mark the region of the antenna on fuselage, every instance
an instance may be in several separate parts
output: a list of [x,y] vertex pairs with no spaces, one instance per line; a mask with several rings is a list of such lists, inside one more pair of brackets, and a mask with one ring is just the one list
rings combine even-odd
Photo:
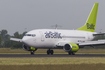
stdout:
[[55,24],[57,25],[53,25],[50,27],[55,27],[55,29],[58,29],[58,27],[62,27],[62,26]]

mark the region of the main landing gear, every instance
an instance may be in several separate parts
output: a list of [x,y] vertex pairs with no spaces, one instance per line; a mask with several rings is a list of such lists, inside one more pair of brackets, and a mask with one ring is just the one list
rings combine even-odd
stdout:
[[75,55],[75,52],[68,52],[69,55]]
[[53,55],[54,51],[49,49],[48,51],[47,49],[47,55],[49,55],[49,54]]

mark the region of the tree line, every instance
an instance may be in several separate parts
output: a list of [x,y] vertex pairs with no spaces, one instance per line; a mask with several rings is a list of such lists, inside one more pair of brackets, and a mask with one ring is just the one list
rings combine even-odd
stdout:
[[22,37],[28,32],[24,32],[21,34],[18,33],[20,32],[16,32],[12,35],[14,36],[9,35],[7,30],[1,30],[0,33],[0,48],[13,48],[11,49],[16,48],[22,48],[22,43],[13,41],[10,40],[11,36],[13,38],[18,38],[22,39]]
[[[22,48],[23,43],[19,42],[12,41],[10,40],[11,36],[13,38],[18,38],[22,39],[23,37],[27,32],[23,32],[22,34],[19,34],[19,32],[16,32],[12,35],[14,36],[9,35],[7,30],[1,30],[0,33],[0,48],[13,48],[11,49],[18,48]],[[94,40],[103,39],[105,39],[105,35],[100,35],[96,36]],[[105,45],[96,47],[94,48],[105,48]],[[86,49],[89,48],[88,46]]]

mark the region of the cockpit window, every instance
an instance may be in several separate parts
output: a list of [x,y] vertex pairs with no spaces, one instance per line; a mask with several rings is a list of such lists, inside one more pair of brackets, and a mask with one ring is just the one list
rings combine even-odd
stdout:
[[30,36],[35,37],[37,35],[33,34],[25,34],[25,36]]
[[33,37],[37,35],[33,34],[32,34]]
[[27,34],[27,36],[31,36],[31,34]]

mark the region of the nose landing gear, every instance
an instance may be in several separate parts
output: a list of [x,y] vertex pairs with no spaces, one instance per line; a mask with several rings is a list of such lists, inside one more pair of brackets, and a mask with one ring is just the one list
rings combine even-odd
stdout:
[[47,55],[49,55],[49,54],[53,55],[54,51],[49,49],[48,51],[47,49]]
[[32,49],[30,53],[32,54],[30,55],[34,55],[34,54],[37,49],[37,48],[33,50]]
[[34,55],[34,52],[36,51],[31,51],[31,55]]

